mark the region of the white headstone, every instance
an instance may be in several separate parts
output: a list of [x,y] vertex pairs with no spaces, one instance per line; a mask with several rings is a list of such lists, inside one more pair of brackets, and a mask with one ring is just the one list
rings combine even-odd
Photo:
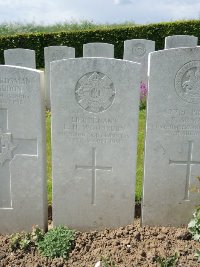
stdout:
[[148,76],[147,72],[148,68],[148,56],[151,52],[155,51],[155,41],[143,39],[133,39],[131,40],[126,40],[124,43],[124,52],[123,59],[139,63],[141,64],[140,84],[140,87],[146,87],[146,91],[147,90],[148,84]]
[[63,46],[50,46],[44,48],[45,67],[45,93],[46,105],[49,110],[51,108],[50,97],[50,62],[63,59],[74,58],[75,56],[75,49],[71,47]]
[[200,48],[184,48],[164,50],[150,54],[149,89],[148,100],[145,151],[144,178],[142,221],[143,225],[168,225],[179,226],[188,223],[191,218],[195,206],[199,204],[199,193],[193,192],[195,187],[199,187],[200,183],[198,178],[200,173],[200,78]]
[[4,56],[5,64],[7,65],[11,65],[24,67],[36,69],[35,51],[34,50],[19,48],[13,48],[15,49],[10,49],[4,50]]
[[53,219],[54,225],[65,224],[69,227],[81,230],[100,229],[107,227],[112,228],[129,224],[133,222],[134,216],[135,185],[136,167],[137,135],[139,100],[139,89],[138,91],[140,64],[120,60],[101,58],[81,58],[58,61],[51,63],[52,124],[52,140],[53,180]]
[[33,225],[37,225],[43,229],[47,229],[47,209],[45,161],[45,117],[44,106],[41,94],[41,85],[43,81],[43,72],[25,68],[1,65],[0,68],[0,233],[7,233],[18,232],[23,230],[30,231]]
[[83,57],[99,57],[114,58],[114,45],[107,43],[88,43],[83,45]]
[[165,39],[165,49],[175,48],[182,47],[193,47],[197,46],[198,40],[198,38],[194,36],[186,35],[175,35],[171,36],[167,36]]

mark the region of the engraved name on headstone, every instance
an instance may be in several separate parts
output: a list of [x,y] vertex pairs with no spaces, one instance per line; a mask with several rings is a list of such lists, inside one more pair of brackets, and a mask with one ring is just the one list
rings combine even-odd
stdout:
[[198,41],[198,37],[197,37],[190,35],[171,35],[173,36],[169,36],[165,37],[165,49],[175,48],[182,47],[193,47],[197,46]]
[[41,87],[43,76],[43,72],[19,67],[1,65],[0,68],[0,185],[0,233],[10,233],[24,230],[29,232],[33,225],[38,225],[45,230],[47,226],[47,204],[45,174],[45,122],[44,105],[42,97]]
[[150,55],[149,86],[149,91],[148,100],[145,151],[144,178],[142,221],[143,225],[170,225],[179,226],[188,223],[192,215],[193,210],[199,202],[199,197],[196,189],[200,187],[199,177],[200,169],[200,83],[200,61],[196,59],[200,58],[200,48],[182,48],[172,49],[155,52]]
[[139,77],[140,65],[136,63],[120,60],[101,58],[79,58],[58,61],[51,63],[52,125],[52,140],[53,180],[53,217],[54,225],[64,224],[76,229],[84,230],[110,228],[126,225],[133,222],[134,216],[134,205],[136,165],[137,137],[139,94]]
[[4,50],[4,56],[5,64],[7,65],[11,65],[24,67],[36,69],[36,65],[35,52],[34,50],[19,48],[13,48],[15,49],[10,49]]
[[114,46],[113,44],[105,43],[100,43],[96,42],[98,43],[88,43],[83,45],[83,57],[99,57],[114,58]]
[[63,59],[74,58],[75,56],[75,49],[71,47],[65,46],[50,46],[44,48],[45,67],[45,93],[46,105],[49,110],[51,108],[50,93],[50,62]]

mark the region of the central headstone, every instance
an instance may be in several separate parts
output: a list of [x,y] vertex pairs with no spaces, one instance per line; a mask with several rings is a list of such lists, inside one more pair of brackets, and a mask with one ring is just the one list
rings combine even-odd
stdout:
[[179,226],[188,223],[192,216],[193,210],[199,203],[199,195],[198,191],[200,187],[199,177],[200,173],[200,66],[200,48],[184,48],[164,50],[152,53],[150,57],[149,86],[147,117],[145,152],[144,177],[143,204],[142,221],[144,225],[161,225],[165,226],[170,225]]
[[19,48],[13,48],[15,49],[10,49],[4,50],[4,56],[5,64],[7,65],[11,65],[24,67],[36,69],[35,51],[34,50]]
[[134,206],[136,163],[138,116],[139,102],[139,75],[140,68],[139,64],[120,60],[100,58],[83,58],[58,61],[51,63],[52,128],[53,186],[53,219],[54,225],[64,224],[71,228],[82,230],[109,228],[114,228],[132,223],[134,218]]
[[170,36],[167,36],[165,39],[165,49],[175,48],[182,47],[193,47],[197,46],[198,40],[198,38],[194,36],[190,35],[174,35]]
[[0,233],[10,233],[24,230],[29,232],[34,224],[44,229],[47,229],[47,197],[46,193],[45,158],[45,116],[41,88],[43,80],[43,72],[24,68],[9,66],[0,66],[0,185]]
[[83,45],[83,57],[101,57],[114,58],[114,46],[113,44],[105,43],[88,43]]

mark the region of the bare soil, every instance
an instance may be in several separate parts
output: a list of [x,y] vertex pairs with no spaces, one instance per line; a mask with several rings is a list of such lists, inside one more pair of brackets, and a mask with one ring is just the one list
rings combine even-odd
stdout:
[[136,266],[154,267],[158,266],[155,260],[157,256],[164,257],[168,257],[174,255],[176,251],[180,254],[178,261],[177,266],[190,267],[195,267],[200,266],[195,255],[197,249],[200,249],[200,243],[191,239],[191,235],[188,233],[187,228],[161,227],[140,227],[140,220],[138,217],[132,225],[113,230],[95,231],[82,233],[77,231],[76,236],[76,242],[75,247],[71,253],[68,260],[58,259],[48,259],[43,257],[33,248],[28,252],[25,253],[20,251],[14,253],[9,251],[9,236],[0,236],[0,267],[12,267],[16,266],[27,267],[41,267],[45,266],[54,267],[94,267],[96,263],[100,260],[101,256],[112,259],[114,262],[116,267],[138,267]]

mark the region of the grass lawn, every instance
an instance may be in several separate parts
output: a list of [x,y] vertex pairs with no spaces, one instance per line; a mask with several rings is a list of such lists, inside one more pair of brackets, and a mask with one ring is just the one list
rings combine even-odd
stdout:
[[135,197],[136,201],[140,201],[142,197],[142,189],[143,173],[143,169],[144,151],[144,138],[145,132],[146,114],[146,110],[141,110],[139,113],[139,121],[138,134],[138,138],[137,157],[137,163],[136,182],[136,188]]
[[46,112],[46,144],[47,162],[47,170],[48,188],[48,202],[51,203],[52,201],[52,165],[51,144],[51,117],[49,112]]
[[[140,201],[142,196],[142,188],[143,170],[143,166],[144,146],[144,134],[145,124],[146,114],[146,110],[142,110],[139,114],[139,121],[138,138],[138,142],[137,161],[136,192],[136,196],[135,194],[136,201]],[[47,168],[48,188],[48,202],[51,203],[52,201],[52,177],[51,172],[52,174],[51,155],[51,117],[49,112],[47,112],[46,115],[46,135],[47,147],[46,145],[47,151]]]

